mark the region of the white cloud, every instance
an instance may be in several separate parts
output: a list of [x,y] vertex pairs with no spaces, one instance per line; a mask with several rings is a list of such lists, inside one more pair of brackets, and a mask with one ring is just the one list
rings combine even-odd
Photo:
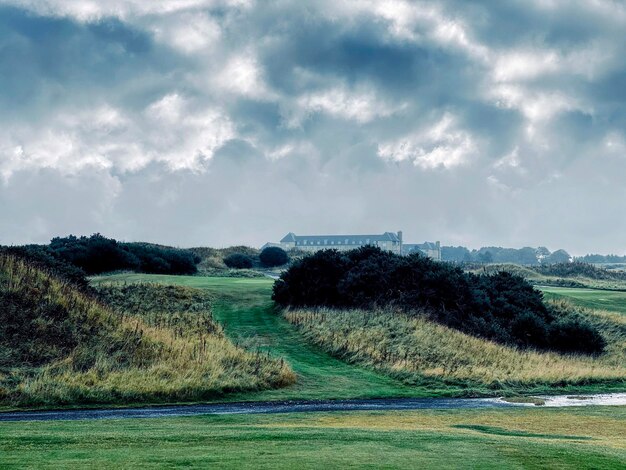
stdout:
[[5,128],[0,135],[3,145],[0,149],[0,173],[6,182],[16,171],[35,168],[46,168],[57,169],[66,174],[74,174],[87,167],[108,168],[115,167],[124,171],[136,171],[152,161],[166,162],[173,169],[198,169],[202,161],[210,159],[218,148],[235,136],[234,126],[219,109],[210,107],[194,108],[187,100],[175,92],[161,98],[147,107],[143,113],[135,115],[104,105],[93,110],[65,112],[61,113],[44,128],[22,124]]
[[378,118],[388,117],[406,108],[406,102],[396,106],[386,102],[378,97],[374,89],[361,86],[352,90],[344,85],[340,85],[317,91],[304,94],[296,98],[294,103],[284,106],[288,127],[297,127],[310,115],[316,113],[323,113],[333,117],[355,122],[362,124],[370,122]]
[[545,73],[557,71],[559,67],[559,56],[553,51],[535,51],[516,50],[504,53],[496,58],[493,70],[493,76],[495,81],[504,82],[534,78]]
[[591,110],[577,99],[558,91],[537,91],[518,85],[510,85],[509,84],[492,86],[488,92],[489,95],[495,104],[499,107],[519,110],[529,122],[530,125],[534,125],[539,122],[546,121],[558,114],[566,111],[579,110],[585,112],[591,112]]
[[204,12],[183,12],[183,13],[155,21],[150,28],[158,41],[170,45],[186,54],[191,54],[217,47],[219,41],[221,37],[221,28],[217,21]]
[[253,54],[248,52],[234,55],[226,62],[222,69],[212,81],[213,85],[223,91],[236,95],[255,99],[266,100],[275,98],[274,93],[268,89],[263,77],[263,71],[261,66]]
[[590,80],[606,73],[612,65],[612,59],[615,55],[614,45],[602,42],[595,42],[583,47],[577,47],[569,51],[559,51],[545,47],[519,47],[492,54],[492,77],[495,82],[520,82],[548,75],[569,76],[582,76]]
[[451,168],[466,163],[469,157],[477,152],[477,144],[471,134],[467,131],[459,128],[455,117],[448,112],[437,122],[431,126],[399,139],[379,144],[377,153],[383,158],[395,161],[410,160],[417,166],[428,169],[440,167]]
[[176,93],[165,96],[148,107],[144,113],[146,119],[146,123],[139,123],[145,145],[145,152],[154,160],[167,162],[172,169],[197,168],[200,161],[210,159],[215,151],[227,141],[235,137],[234,127],[229,118],[216,108],[194,108],[189,101]]

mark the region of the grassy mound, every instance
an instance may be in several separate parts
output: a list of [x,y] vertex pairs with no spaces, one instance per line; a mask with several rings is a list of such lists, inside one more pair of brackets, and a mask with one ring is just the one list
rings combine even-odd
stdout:
[[[76,290],[73,286],[21,260],[10,256],[0,256],[0,397],[0,403],[15,405],[48,405],[90,403],[126,403],[200,400],[218,396],[227,392],[272,388],[292,383],[296,377],[286,364],[263,355],[246,352],[231,343],[212,320],[207,297],[186,287],[163,291],[156,287],[110,288],[108,295],[114,300],[114,310]],[[135,292],[128,301],[121,300],[126,288]],[[158,290],[162,297],[152,298]],[[156,311],[152,308],[157,305],[164,307]]]
[[528,267],[511,264],[494,264],[483,266],[475,266],[466,270],[475,274],[493,274],[504,271],[522,277],[533,284],[546,286],[580,288],[591,288],[611,290],[626,290],[626,273],[622,271],[611,270],[594,266],[590,264],[579,262],[570,263],[550,264]]
[[[596,384],[609,384],[626,387],[626,325],[619,317],[603,314],[593,315],[592,322],[602,330],[608,344],[606,353],[602,357],[577,356],[517,349],[474,337],[431,321],[425,316],[409,316],[397,311],[381,310],[319,310],[287,310],[284,317],[299,329],[310,340],[332,354],[349,362],[364,365],[411,384],[440,380],[467,387],[468,394],[497,392],[546,391],[555,388]],[[560,304],[554,307],[571,310],[572,306]]]

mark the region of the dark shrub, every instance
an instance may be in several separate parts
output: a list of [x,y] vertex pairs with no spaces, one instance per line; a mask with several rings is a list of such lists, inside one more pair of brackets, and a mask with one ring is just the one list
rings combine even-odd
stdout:
[[511,339],[520,346],[525,347],[532,346],[545,348],[548,343],[548,328],[545,321],[539,316],[530,311],[522,313],[512,320],[510,331]]
[[108,239],[99,234],[95,234],[90,237],[76,237],[72,235],[65,238],[55,238],[51,240],[50,249],[56,253],[59,257],[82,269],[88,274],[98,274],[118,270],[130,270],[139,268],[139,259],[127,251],[114,239]]
[[344,253],[333,250],[323,250],[295,262],[274,284],[273,299],[282,306],[318,306],[348,308],[368,308],[376,306],[393,306],[407,312],[426,311],[434,320],[467,333],[509,345],[570,352],[597,353],[603,349],[604,341],[598,332],[590,325],[558,320],[559,316],[545,306],[542,294],[520,276],[504,272],[488,275],[467,274],[457,267],[437,262],[418,254],[403,257],[372,247],[366,247]]
[[71,235],[64,238],[54,238],[47,248],[58,258],[79,268],[89,275],[121,270],[131,270],[148,273],[167,274],[193,274],[197,272],[196,265],[201,259],[190,251],[145,243],[124,243],[109,239],[99,234],[95,234],[89,237],[78,237]]
[[606,345],[605,340],[593,326],[581,319],[577,318],[566,318],[555,321],[550,327],[551,333],[550,337],[552,349],[563,352],[575,353],[598,354],[602,353]]
[[339,283],[346,269],[348,262],[345,256],[335,250],[318,251],[315,255],[306,257],[291,266],[274,285],[273,299],[281,305],[306,306],[343,306],[342,298],[339,293],[338,288]]
[[224,258],[224,262],[226,266],[230,268],[241,269],[248,269],[253,267],[253,261],[251,257],[247,255],[239,253],[234,253]]
[[384,252],[374,247],[364,247],[358,250],[349,251],[346,255],[347,266],[338,283],[338,293],[341,298],[349,299],[349,305],[360,306],[381,305],[388,303],[393,297],[393,293],[389,290],[393,289],[393,280],[390,276],[395,261],[388,252]]
[[195,274],[197,271],[196,265],[200,262],[200,257],[187,250],[165,247],[143,243],[125,243],[122,247],[138,260],[138,271],[149,273],[172,274]]
[[286,264],[289,260],[287,253],[279,247],[267,247],[261,251],[259,257],[260,261],[264,266],[269,267],[281,266]]

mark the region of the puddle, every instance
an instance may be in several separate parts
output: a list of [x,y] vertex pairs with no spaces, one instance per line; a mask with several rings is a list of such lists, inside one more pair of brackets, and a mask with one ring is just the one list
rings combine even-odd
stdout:
[[[530,397],[524,397],[531,400],[527,403],[520,401],[515,401],[515,405],[528,406],[559,407],[584,406],[596,406],[601,405],[626,406],[626,393],[614,393],[610,394],[569,395],[556,396],[540,395]],[[500,398],[499,400],[507,403],[511,403],[510,399]]]

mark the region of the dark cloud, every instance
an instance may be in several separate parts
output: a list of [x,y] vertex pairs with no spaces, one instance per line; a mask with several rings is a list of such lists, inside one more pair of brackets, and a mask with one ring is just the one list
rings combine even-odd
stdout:
[[171,88],[172,80],[186,63],[166,47],[156,47],[150,33],[114,18],[105,18],[92,23],[78,23],[68,18],[47,17],[10,7],[0,7],[0,102],[0,107],[6,111],[0,114],[0,119],[43,120],[67,106],[89,107],[98,102],[107,102],[113,105],[146,104]]

